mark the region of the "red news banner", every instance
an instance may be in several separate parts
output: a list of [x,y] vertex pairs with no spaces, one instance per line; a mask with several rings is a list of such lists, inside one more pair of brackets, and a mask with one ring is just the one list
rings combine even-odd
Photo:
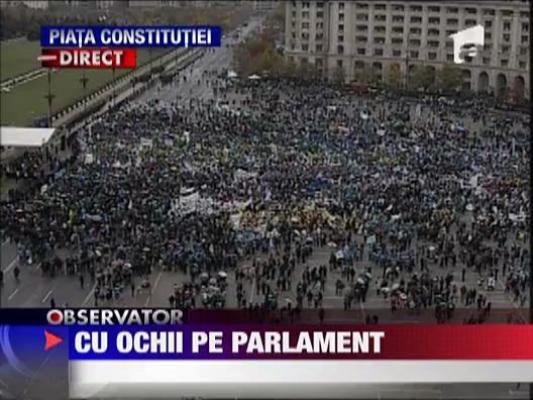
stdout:
[[118,49],[96,48],[66,48],[64,49],[43,49],[40,57],[38,58],[41,62],[43,68],[72,68],[107,69],[111,68],[124,69],[131,69],[136,68],[136,49]]

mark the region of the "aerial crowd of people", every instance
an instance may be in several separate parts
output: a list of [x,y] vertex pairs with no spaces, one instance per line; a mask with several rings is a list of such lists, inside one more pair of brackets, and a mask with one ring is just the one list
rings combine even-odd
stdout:
[[[116,107],[76,135],[75,158],[57,165],[49,175],[32,171],[40,189],[30,199],[12,196],[1,204],[5,237],[18,244],[21,263],[40,263],[44,274],[66,273],[79,276],[82,288],[86,277],[96,284],[95,306],[143,289],[150,290],[150,275],[156,271],[168,271],[184,277],[169,295],[170,306],[222,308],[231,303],[242,308],[324,308],[327,288],[333,286],[344,310],[367,302],[371,295],[383,300],[392,311],[434,309],[438,321],[450,319],[455,308],[471,308],[490,313],[489,291],[503,290],[511,302],[524,306],[529,288],[529,115],[493,111],[482,101],[429,96],[414,99],[386,92],[357,97],[326,83],[271,78],[227,79],[226,74],[202,76],[217,90],[215,99],[167,103],[155,100],[147,103],[129,102]],[[229,281],[234,282],[236,299],[228,299]],[[26,164],[40,156],[26,156]],[[17,175],[15,164],[7,172]]]

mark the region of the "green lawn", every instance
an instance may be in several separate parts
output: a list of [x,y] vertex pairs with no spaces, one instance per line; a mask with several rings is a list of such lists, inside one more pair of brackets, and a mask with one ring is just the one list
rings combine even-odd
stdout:
[[[8,126],[12,125],[21,126],[30,126],[36,118],[47,116],[48,108],[46,97],[48,89],[48,79],[46,75],[15,87],[8,93],[2,92],[0,96],[1,109],[0,118],[1,125]],[[52,92],[55,96],[52,106],[52,113],[57,111],[83,97],[84,93],[80,80],[84,71],[77,69],[63,69],[52,74]],[[104,85],[112,79],[112,70],[96,70],[86,69],[85,73],[88,80],[86,94],[88,94]],[[149,61],[149,50],[139,49],[137,56],[137,65],[139,66]],[[116,70],[116,78],[126,73],[131,70]],[[153,58],[160,54],[162,50],[153,50]],[[153,65],[158,65],[156,60]]]
[[29,41],[24,38],[0,42],[0,80],[3,81],[23,73],[39,68],[40,64],[37,59],[41,52],[40,41]]

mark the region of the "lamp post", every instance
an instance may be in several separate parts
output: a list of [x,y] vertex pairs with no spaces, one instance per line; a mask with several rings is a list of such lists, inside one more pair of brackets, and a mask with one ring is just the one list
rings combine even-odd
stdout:
[[80,81],[83,88],[84,106],[84,112],[85,112],[87,107],[86,90],[87,84],[89,80],[90,79],[86,77],[86,73],[84,69],[81,79],[80,77]]
[[46,99],[48,104],[48,111],[47,126],[50,127],[52,126],[52,103],[55,96],[51,91],[51,70],[49,67],[48,72],[48,92],[45,96]]

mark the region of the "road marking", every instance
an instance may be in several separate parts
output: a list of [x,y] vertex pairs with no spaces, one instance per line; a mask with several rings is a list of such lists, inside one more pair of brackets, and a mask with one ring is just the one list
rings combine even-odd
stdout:
[[42,300],[41,303],[45,303],[52,293],[53,293],[54,289],[51,289]]
[[162,276],[162,271],[160,271],[154,283],[153,290],[152,288],[151,293],[155,291],[157,287]]
[[147,307],[151,299],[152,293],[155,292],[156,288],[158,285],[162,275],[162,271],[160,271],[154,283],[153,287],[151,287],[149,296],[147,298],[145,302],[144,306]]
[[86,305],[90,299],[91,296],[94,292],[96,287],[96,283],[95,283],[92,289],[91,289],[82,303],[82,307]]
[[249,301],[248,305],[252,303],[252,301],[255,296],[256,283],[257,279],[255,275],[255,270],[254,272],[254,280],[252,282],[252,287],[250,293]]
[[3,268],[3,272],[7,273],[15,266],[19,259],[18,254],[4,270]]
[[17,293],[19,290],[19,288],[17,288],[17,290],[16,288],[8,298],[8,301],[12,299]]

